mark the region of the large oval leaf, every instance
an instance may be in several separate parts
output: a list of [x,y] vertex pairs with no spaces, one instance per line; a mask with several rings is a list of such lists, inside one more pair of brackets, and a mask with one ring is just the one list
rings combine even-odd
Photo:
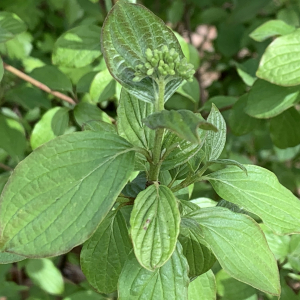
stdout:
[[231,166],[208,175],[211,184],[220,197],[241,207],[259,216],[268,227],[278,234],[300,233],[300,201],[290,191],[280,184],[276,176],[271,172],[261,167],[250,165],[245,165],[247,170],[248,176],[238,168]]
[[270,44],[263,55],[257,72],[257,76],[272,83],[283,86],[290,86],[299,85],[300,83],[300,29],[298,29],[293,32],[287,35],[278,38]]
[[[113,77],[131,93],[139,99],[150,103],[155,101],[155,95],[157,87],[155,82],[149,76],[138,82],[131,81],[135,76],[135,66],[146,63],[146,57],[145,52],[148,47],[152,50],[159,49],[165,44],[169,49],[174,48],[181,59],[184,57],[178,41],[172,31],[156,16],[150,11],[143,6],[122,1],[118,1],[108,15],[104,23],[102,30],[102,50],[107,66]],[[180,77],[174,77],[174,80],[170,81],[166,86],[165,95],[165,101],[167,101],[180,85],[182,81]]]
[[126,262],[119,279],[119,300],[155,300],[159,299],[186,300],[188,299],[187,290],[189,282],[188,273],[188,265],[186,260],[182,253],[182,247],[178,242],[176,249],[167,263],[160,268],[152,272],[143,268],[136,259],[133,252],[131,254]]
[[186,216],[195,220],[198,222],[202,230],[204,238],[211,248],[223,269],[233,277],[267,293],[278,295],[280,294],[280,287],[277,263],[273,254],[270,250],[263,233],[257,223],[249,217],[243,214],[234,213],[227,209],[219,207],[213,207],[211,208],[205,208],[192,212]]
[[131,143],[136,146],[142,147],[148,149],[153,146],[154,142],[155,132],[143,124],[142,120],[154,112],[154,105],[150,103],[146,103],[140,100],[134,96],[130,94],[122,87],[118,111],[118,120],[117,124],[118,130],[119,135],[127,139]]
[[188,290],[188,299],[191,300],[216,300],[216,282],[214,274],[210,269],[209,271],[205,273],[198,277],[190,283]]
[[85,242],[80,256],[81,268],[89,283],[99,292],[108,294],[116,290],[117,290],[117,284],[119,276],[130,251],[132,247],[127,228],[124,218],[121,212],[116,210],[109,213],[105,219],[101,223],[97,230],[89,240]]
[[134,153],[130,144],[119,136],[105,132],[101,133],[89,131],[84,131],[61,136],[40,147],[26,158],[17,166],[9,180],[1,196],[0,205],[1,248],[5,250],[30,257],[38,257],[58,255],[67,252],[75,246],[82,243],[90,237],[112,206],[115,200],[129,178],[134,166]]
[[180,215],[176,198],[168,187],[160,185],[154,184],[142,192],[140,192],[134,202],[134,206],[132,211],[130,220],[131,228],[131,234],[134,247],[134,251],[137,258],[141,265],[147,269],[154,270],[165,264],[172,254],[176,246],[177,238],[179,233]]
[[197,223],[193,220],[187,219],[182,219],[179,238],[178,238],[183,248],[183,254],[187,259],[189,266],[189,277],[195,277],[200,275],[208,271],[212,267],[216,260],[215,257],[207,244],[201,235],[201,229]]

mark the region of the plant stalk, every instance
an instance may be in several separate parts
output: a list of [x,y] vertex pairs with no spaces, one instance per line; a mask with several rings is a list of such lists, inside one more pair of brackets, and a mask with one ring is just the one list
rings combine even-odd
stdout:
[[[152,158],[153,158],[152,163],[150,165],[149,180],[152,181],[158,181],[158,177],[160,169],[162,163],[161,156],[161,150],[164,132],[164,128],[159,128],[157,129],[156,130],[155,139]],[[158,112],[164,110],[164,101],[165,87],[165,83],[164,78],[160,78],[158,81],[158,98],[156,104],[155,111]]]

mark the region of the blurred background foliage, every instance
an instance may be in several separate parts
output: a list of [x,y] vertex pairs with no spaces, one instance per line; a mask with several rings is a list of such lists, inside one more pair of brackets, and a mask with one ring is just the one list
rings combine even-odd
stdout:
[[[194,82],[183,85],[166,104],[167,109],[189,109],[207,116],[213,102],[222,112],[228,127],[227,145],[221,157],[234,159],[242,163],[260,165],[274,172],[282,183],[296,195],[300,197],[300,145],[299,86],[283,87],[258,79],[255,74],[264,51],[274,38],[261,39],[250,33],[269,20],[282,20],[287,26],[300,27],[300,0],[144,0],[139,2],[146,6],[167,23],[174,31],[188,60],[195,66],[196,72]],[[14,167],[37,147],[60,135],[80,130],[82,125],[89,120],[101,120],[115,124],[120,86],[109,74],[101,53],[100,40],[101,27],[107,13],[114,3],[109,0],[0,0],[0,55],[4,63],[0,62],[0,135],[0,193]],[[115,299],[116,295],[98,295],[90,287],[80,269],[79,256],[81,248],[77,247],[68,254],[53,258],[41,259],[28,259],[15,263],[0,262],[0,300],[12,299],[45,300],[55,299],[74,300]],[[278,260],[282,285],[282,300],[300,299],[300,236],[276,236],[262,225],[271,249]],[[230,277],[216,264],[213,269],[215,273],[218,297],[223,300],[241,300],[274,299]],[[208,184],[202,182],[178,196],[204,207],[219,204],[234,210],[230,203],[222,202]],[[50,94],[31,84],[33,78],[52,90],[64,94]],[[30,77],[23,81],[24,73]],[[284,109],[277,110],[284,104]]]

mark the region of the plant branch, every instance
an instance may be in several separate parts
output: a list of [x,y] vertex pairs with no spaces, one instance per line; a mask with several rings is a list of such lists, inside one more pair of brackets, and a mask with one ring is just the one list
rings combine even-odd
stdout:
[[3,63],[4,69],[5,69],[18,77],[28,82],[42,90],[57,97],[71,104],[76,105],[76,102],[71,98],[61,93],[56,91],[52,91],[49,87],[42,83],[29,76],[17,69],[12,66],[5,63]]
[[0,163],[0,168],[2,168],[2,169],[7,171],[11,171],[14,169],[2,163]]

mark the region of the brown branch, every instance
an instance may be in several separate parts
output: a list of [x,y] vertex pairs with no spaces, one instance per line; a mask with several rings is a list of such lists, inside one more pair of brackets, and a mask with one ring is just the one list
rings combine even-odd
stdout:
[[0,163],[0,168],[1,168],[6,171],[11,171],[14,169],[4,164]]
[[66,101],[71,104],[76,105],[76,103],[73,99],[66,95],[56,91],[52,91],[49,87],[42,83],[36,80],[17,69],[5,63],[3,63],[4,68],[8,71],[12,73],[22,79],[28,82],[42,90],[59,98],[62,100]]

